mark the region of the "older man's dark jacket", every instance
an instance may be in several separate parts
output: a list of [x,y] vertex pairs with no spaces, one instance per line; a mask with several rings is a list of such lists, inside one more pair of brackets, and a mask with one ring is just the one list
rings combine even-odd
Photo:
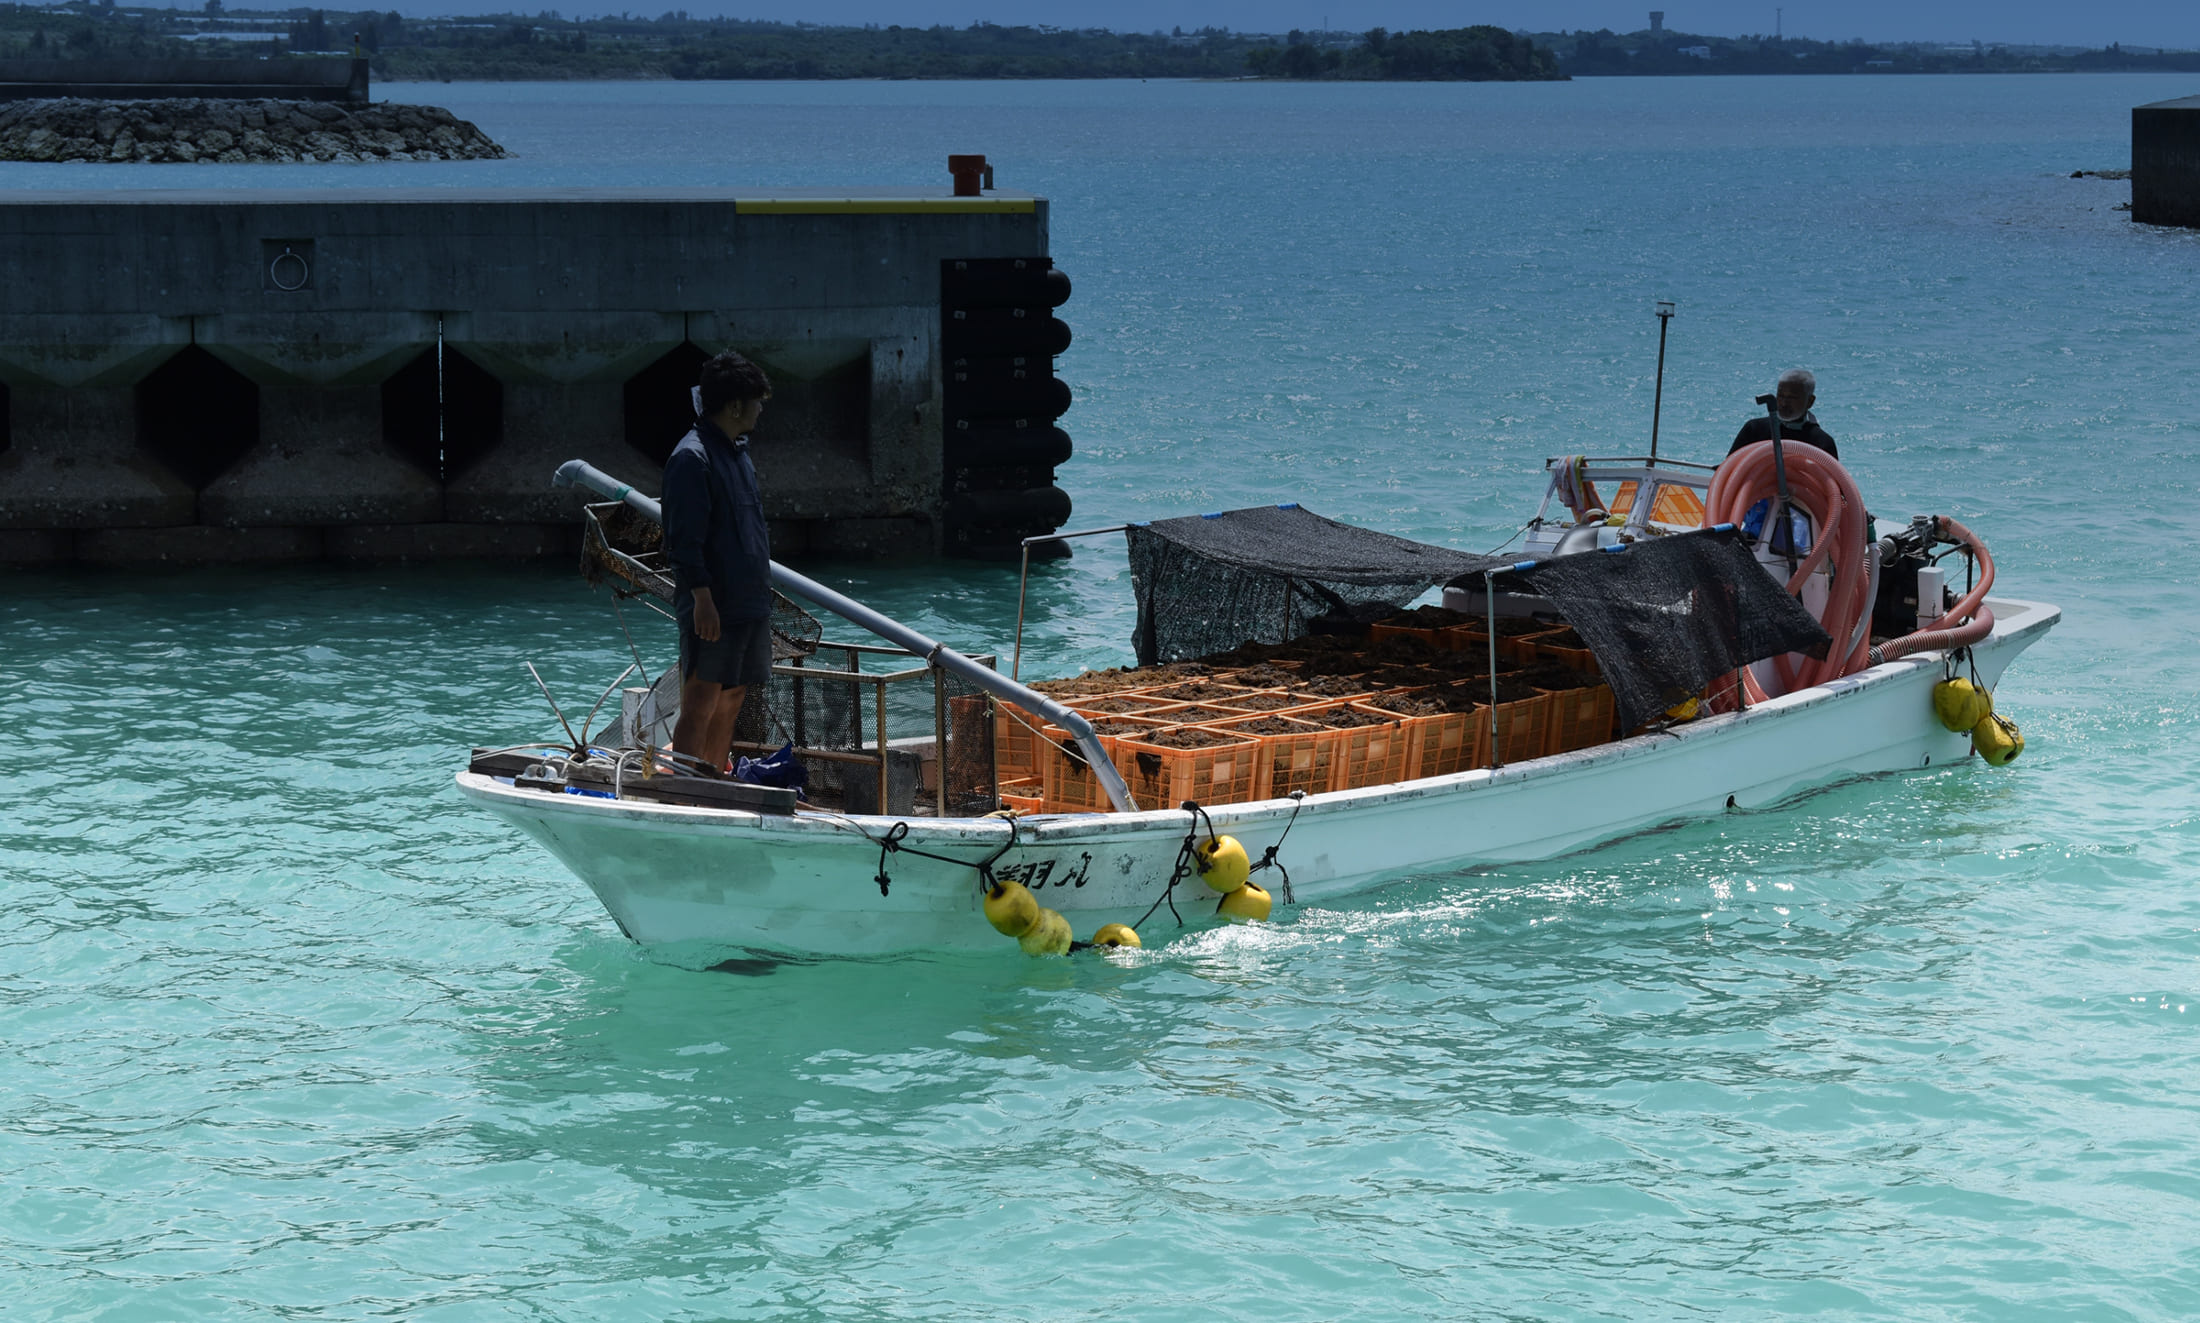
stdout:
[[[1814,415],[1806,414],[1804,418],[1794,423],[1781,422],[1780,434],[1783,441],[1799,441],[1813,446],[1838,459],[1838,451],[1834,440],[1817,422]],[[1757,417],[1744,424],[1728,453],[1732,454],[1748,445],[1771,439],[1771,417]]]
[[665,466],[662,502],[665,553],[674,573],[676,610],[683,627],[692,629],[695,589],[707,587],[721,622],[734,623],[768,619],[772,606],[768,533],[746,438],[729,438],[710,421],[701,419],[674,449]]

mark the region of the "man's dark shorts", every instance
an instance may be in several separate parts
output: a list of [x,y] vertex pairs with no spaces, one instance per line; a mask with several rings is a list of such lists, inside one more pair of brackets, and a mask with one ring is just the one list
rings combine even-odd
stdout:
[[680,664],[683,680],[699,679],[728,687],[760,685],[768,683],[772,658],[769,620],[722,622],[719,640],[707,643],[694,634],[686,621],[681,622]]

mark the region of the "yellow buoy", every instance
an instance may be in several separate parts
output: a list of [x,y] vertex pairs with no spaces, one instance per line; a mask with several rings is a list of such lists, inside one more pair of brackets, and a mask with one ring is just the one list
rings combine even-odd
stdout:
[[1954,678],[1936,684],[1931,694],[1935,715],[1947,729],[1954,732],[1969,731],[1992,714],[1992,697],[1965,678]]
[[2023,752],[2025,742],[2015,722],[1997,713],[1991,713],[1972,729],[1973,747],[1985,761],[1994,766],[2002,766],[2016,759]]
[[1258,922],[1268,920],[1272,907],[1271,894],[1249,883],[1222,897],[1218,905],[1217,913],[1235,919]]
[[1072,932],[1067,920],[1057,911],[1043,907],[1038,909],[1036,923],[1018,939],[1023,953],[1032,956],[1065,955],[1072,945]]
[[1142,948],[1142,942],[1134,929],[1127,925],[1119,923],[1108,923],[1095,932],[1090,944],[1095,947],[1113,947]]
[[1035,898],[1027,888],[1015,881],[996,881],[985,897],[983,907],[988,922],[1004,935],[1021,937],[1032,929],[1042,912]]
[[1250,861],[1244,848],[1234,837],[1224,835],[1209,838],[1195,848],[1200,873],[1209,888],[1226,895],[1235,892],[1245,885],[1250,873]]

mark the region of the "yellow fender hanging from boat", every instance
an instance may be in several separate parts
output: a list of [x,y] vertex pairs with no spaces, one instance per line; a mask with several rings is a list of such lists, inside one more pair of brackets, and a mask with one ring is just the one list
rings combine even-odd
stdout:
[[1936,715],[1945,728],[1953,732],[1970,731],[1992,714],[1993,708],[1991,695],[1964,678],[1958,677],[1945,680],[1935,685],[1931,696]]
[[1247,884],[1251,869],[1250,860],[1243,846],[1233,836],[1221,835],[1210,837],[1194,849],[1194,860],[1197,870],[1210,888],[1225,895],[1232,894]]
[[1972,729],[1973,748],[1991,766],[2003,766],[2013,761],[2023,752],[2025,741],[2015,722],[1997,713],[1990,713]]

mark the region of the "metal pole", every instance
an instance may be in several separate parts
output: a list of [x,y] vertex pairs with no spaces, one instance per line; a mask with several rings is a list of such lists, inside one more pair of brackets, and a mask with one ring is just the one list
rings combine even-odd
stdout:
[[1488,726],[1492,770],[1501,768],[1502,764],[1496,729],[1496,714],[1498,705],[1496,627],[1494,588],[1494,571],[1485,571],[1485,599],[1487,615],[1486,627],[1488,646],[1490,701]]
[[[773,587],[805,598],[996,697],[1005,699],[1073,733],[1118,812],[1138,810],[1127,786],[1085,717],[1043,694],[1036,692],[884,615],[773,561],[769,567]],[[582,486],[623,503],[657,524],[662,524],[661,504],[579,459],[561,465],[552,481],[558,486]]]
[[1020,679],[1021,641],[1025,616],[1025,607],[1030,559],[1030,540],[1026,539],[1021,546],[1021,564],[1011,679]]
[[892,814],[889,800],[890,790],[890,749],[887,730],[887,698],[885,682],[874,682],[878,751],[878,795],[876,811],[881,815]]
[[946,715],[946,698],[944,690],[945,672],[935,669],[932,673],[934,688],[935,759],[936,779],[936,804],[937,816],[943,819],[948,816],[948,735]]
[[1028,579],[1030,549],[1036,543],[1124,532],[1130,525],[1119,525],[1062,533],[1054,533],[1021,539],[1022,568],[1020,574],[1015,647],[1012,662],[1011,679],[1020,678],[1020,658]]
[[1650,446],[1650,461],[1655,464],[1657,457],[1660,418],[1662,409],[1662,381],[1666,352],[1667,329],[1674,312],[1674,303],[1660,300],[1656,305],[1656,314],[1660,323],[1660,335],[1653,415],[1653,428]]

